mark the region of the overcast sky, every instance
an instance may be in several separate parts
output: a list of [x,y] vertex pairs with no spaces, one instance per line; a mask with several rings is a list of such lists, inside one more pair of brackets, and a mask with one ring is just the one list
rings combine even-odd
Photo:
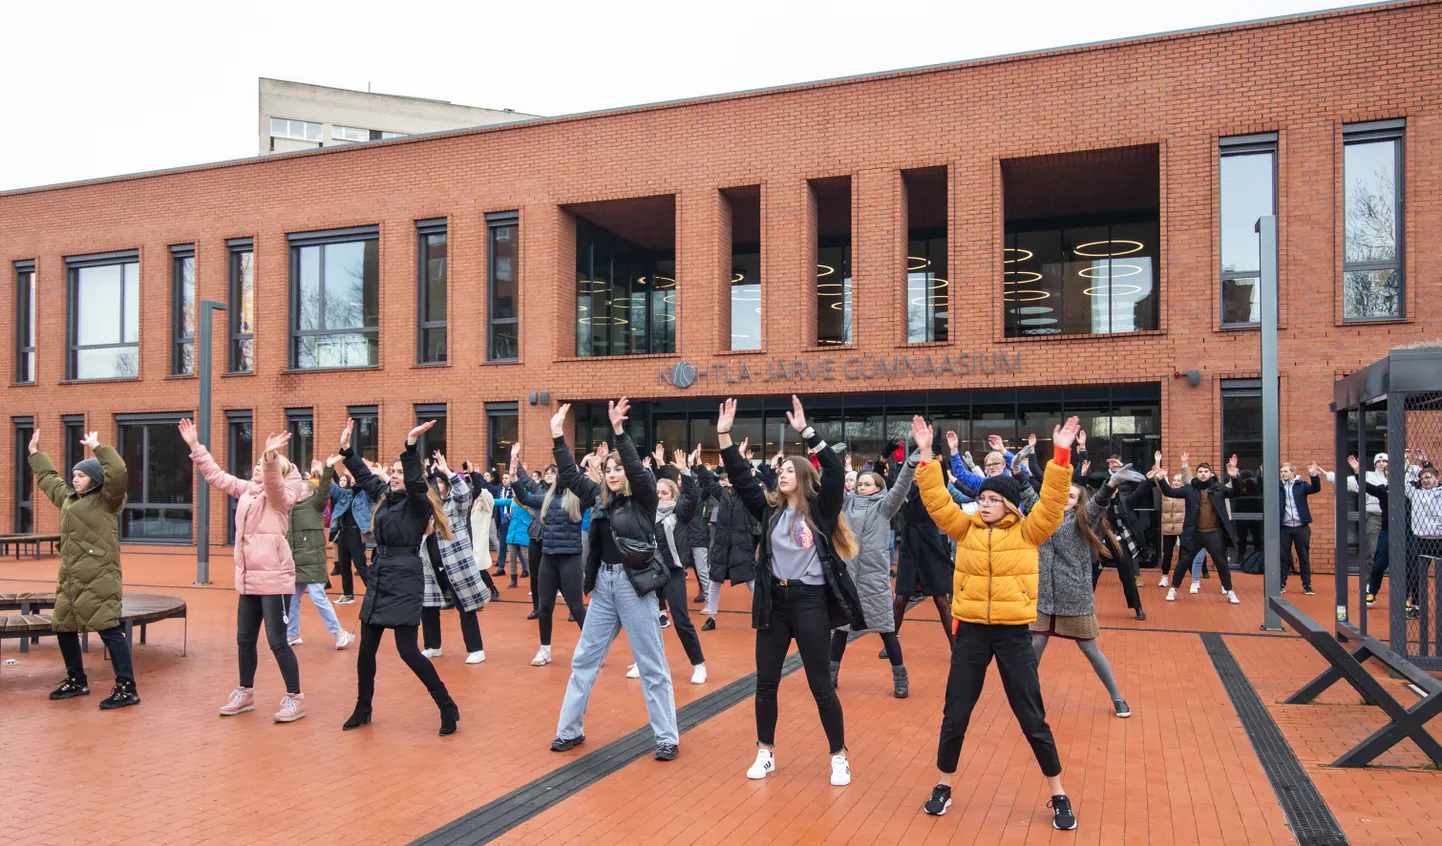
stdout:
[[54,3],[6,2],[0,16],[8,36],[0,55],[0,190],[250,156],[256,151],[257,80],[260,76],[448,100],[463,104],[555,115],[880,71],[1295,13],[1344,5],[1337,0],[1210,0],[1204,3],[1121,0],[969,2],[962,0],[731,0],[722,4],[680,0],[407,2],[363,0],[325,3],[261,0],[246,3],[76,0]]

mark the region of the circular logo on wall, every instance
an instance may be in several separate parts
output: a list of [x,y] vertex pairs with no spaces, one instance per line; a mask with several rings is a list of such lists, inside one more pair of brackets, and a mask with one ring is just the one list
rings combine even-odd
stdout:
[[697,376],[697,371],[691,364],[685,361],[680,361],[673,367],[671,375],[673,386],[684,389],[689,387],[695,383]]

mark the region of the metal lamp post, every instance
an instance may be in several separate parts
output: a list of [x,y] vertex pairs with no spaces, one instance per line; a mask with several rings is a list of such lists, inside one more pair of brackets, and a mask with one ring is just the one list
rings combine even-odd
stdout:
[[[204,300],[199,304],[198,355],[199,396],[196,418],[197,433],[200,443],[209,448],[211,429],[212,384],[212,342],[213,338],[212,323],[213,311],[226,311],[226,305],[218,301]],[[209,576],[210,516],[210,486],[202,480],[196,493],[196,516],[197,558],[196,585],[207,585],[211,583]]]

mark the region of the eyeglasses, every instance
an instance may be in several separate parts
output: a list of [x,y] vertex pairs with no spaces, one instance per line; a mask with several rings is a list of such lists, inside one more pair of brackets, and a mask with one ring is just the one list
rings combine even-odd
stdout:
[[1004,462],[987,462],[985,465],[986,468],[991,468],[1004,467]]
[[983,495],[976,500],[983,505],[1003,505],[1007,502],[1004,498],[987,496]]

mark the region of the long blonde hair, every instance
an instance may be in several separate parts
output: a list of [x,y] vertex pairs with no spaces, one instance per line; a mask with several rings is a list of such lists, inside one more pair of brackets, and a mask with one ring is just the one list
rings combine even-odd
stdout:
[[[579,498],[567,488],[563,493],[562,500],[562,507],[567,512],[570,523],[580,523],[582,519],[582,510]],[[538,517],[541,522],[545,523],[545,516],[556,494],[559,483],[559,473],[551,484],[543,501]],[[555,465],[551,465],[546,468],[549,472],[556,470]]]
[[432,509],[433,518],[426,532],[428,536],[433,530],[443,541],[451,541],[454,537],[449,518],[444,512],[443,503],[438,493],[434,487],[428,485],[427,497]]
[[[819,495],[820,475],[808,459],[801,457],[783,457],[781,464],[791,462],[796,478],[796,496],[805,505],[809,505]],[[854,559],[859,553],[859,543],[844,513],[840,513],[830,539],[832,550],[841,559]],[[776,490],[765,490],[767,504],[775,510],[773,521],[779,518],[780,511],[790,504],[787,497]],[[809,514],[809,508],[797,508],[793,518],[793,529],[795,519],[804,519],[813,533],[818,531]]]

